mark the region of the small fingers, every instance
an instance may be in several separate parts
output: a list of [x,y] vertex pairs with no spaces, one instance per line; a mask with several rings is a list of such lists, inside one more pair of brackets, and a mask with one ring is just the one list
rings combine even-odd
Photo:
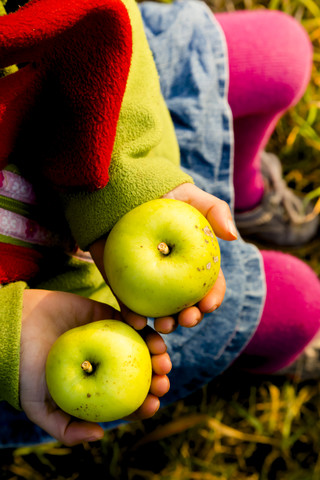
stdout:
[[153,371],[156,375],[160,375],[160,376],[168,374],[171,370],[172,368],[172,364],[169,355],[166,353],[162,353],[164,354],[156,355],[152,356],[152,367]]
[[230,209],[226,202],[216,197],[212,197],[211,203],[208,202],[208,207],[205,212],[206,217],[216,235],[220,238],[229,241],[236,240],[238,235],[236,228],[233,221]]
[[138,314],[135,313],[126,308],[125,306],[121,305],[121,312],[125,321],[132,327],[136,330],[140,331],[144,329],[147,325],[147,318]]
[[172,332],[177,328],[178,322],[175,316],[168,316],[166,317],[160,317],[155,319],[154,323],[154,327],[156,331],[160,333],[167,334]]
[[[149,393],[141,406],[134,413],[127,417],[127,420],[143,420],[152,417],[158,410],[160,406],[159,398],[166,394],[169,390],[170,386],[170,382],[167,376],[171,369],[172,365],[169,355],[166,352],[161,354],[156,354],[152,356],[152,364],[153,374]],[[153,335],[149,333],[147,341],[150,351],[158,350],[163,348],[158,341],[157,337],[162,338],[155,331]]]
[[179,186],[164,196],[166,198],[172,198],[183,201],[197,208],[208,220],[217,236],[225,240],[235,240],[237,237],[237,231],[232,218],[231,210],[226,202],[202,190],[193,184],[186,183]]
[[213,287],[209,292],[198,304],[200,311],[204,313],[210,313],[217,309],[222,303],[226,290],[226,283],[224,275],[221,268],[218,277]]
[[74,419],[69,415],[56,407],[49,412],[45,412],[41,407],[37,410],[35,415],[28,415],[30,419],[57,440],[67,446],[72,446],[80,444],[85,441],[90,442],[99,440],[103,438],[104,432],[101,426],[95,423],[79,421]]
[[162,397],[163,396],[169,391],[170,387],[170,383],[169,378],[165,375],[157,375],[153,376],[150,389],[150,393],[158,397]]
[[203,313],[200,311],[198,307],[194,305],[194,306],[189,307],[180,312],[178,319],[180,325],[186,328],[190,328],[193,327],[199,323],[200,323],[203,317]]
[[220,270],[217,279],[213,287],[205,297],[198,302],[198,304],[187,308],[181,311],[178,316],[178,321],[176,321],[174,317],[166,317],[155,319],[155,329],[161,333],[170,333],[175,330],[178,324],[183,327],[188,328],[194,327],[201,322],[205,313],[210,313],[219,308],[223,301],[226,290],[226,281],[221,268]]
[[158,397],[150,393],[149,393],[142,405],[132,414],[125,419],[133,421],[136,420],[142,420],[147,419],[153,416],[159,410],[160,406],[160,401]]
[[72,421],[68,426],[63,435],[62,438],[58,439],[60,442],[68,446],[72,446],[80,444],[84,442],[92,442],[100,440],[103,438],[104,434],[102,427],[97,424],[93,423],[77,421]]
[[141,334],[145,340],[149,349],[151,356],[152,366],[153,372],[157,375],[166,375],[171,371],[172,365],[169,354],[166,352],[167,348],[165,343],[162,337],[150,327],[148,325]]
[[146,328],[143,333],[143,336],[151,354],[154,355],[164,354],[166,352],[167,348],[165,343],[162,337],[158,333],[151,329],[151,327],[146,327]]
[[213,287],[205,297],[198,302],[198,304],[187,308],[180,312],[178,319],[179,325],[188,328],[194,327],[201,322],[205,313],[210,313],[217,309],[222,303],[226,290],[226,283],[225,278],[223,274],[222,269],[220,269],[217,279]]

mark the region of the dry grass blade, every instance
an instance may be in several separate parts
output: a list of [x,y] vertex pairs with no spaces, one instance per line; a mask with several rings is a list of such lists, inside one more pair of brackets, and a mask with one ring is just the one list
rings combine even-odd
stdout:
[[280,447],[280,443],[279,440],[263,435],[246,433],[222,423],[216,419],[204,414],[195,414],[184,416],[163,425],[158,426],[155,430],[145,436],[130,449],[134,450],[149,443],[158,441],[184,432],[199,425],[204,424],[210,429],[214,430],[218,434],[223,437],[230,437],[241,441],[258,443]]
[[277,439],[269,437],[263,435],[247,433],[243,432],[224,424],[213,418],[209,418],[207,423],[210,428],[217,432],[222,436],[229,437],[242,441],[247,442],[253,442],[259,444],[264,444],[279,447],[281,443]]
[[14,474],[19,476],[17,477],[23,479],[28,480],[43,480],[43,477],[41,473],[35,470],[29,465],[25,462],[21,462],[21,464],[13,464],[9,467],[9,471]]
[[31,453],[38,455],[42,455],[44,454],[60,456],[61,455],[67,455],[71,453],[71,448],[67,447],[60,446],[57,442],[49,443],[31,446],[21,447],[17,448],[14,452],[14,456],[17,457],[21,456],[21,457],[29,455]]
[[206,414],[193,414],[182,417],[176,419],[163,425],[159,425],[155,430],[150,433],[146,435],[138,442],[132,447],[132,451],[148,443],[155,442],[174,435],[181,433],[207,421],[208,417]]

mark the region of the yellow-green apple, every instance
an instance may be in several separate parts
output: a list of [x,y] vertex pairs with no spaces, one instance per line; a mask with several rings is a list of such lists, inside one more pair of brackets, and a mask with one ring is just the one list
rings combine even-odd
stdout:
[[104,266],[108,281],[116,297],[132,311],[147,317],[161,317],[174,314],[189,306],[196,304],[209,292],[216,280],[220,269],[220,251],[217,239],[207,219],[194,207],[184,202],[171,199],[157,199],[144,203],[127,213],[115,224],[106,241],[104,252]]
[[64,333],[55,341],[48,355],[46,365],[46,378],[48,389],[53,399],[62,410],[71,415],[87,421],[100,422],[108,422],[122,418],[134,412],[143,402],[148,394],[151,382],[152,370],[151,359],[148,347],[142,338],[132,327],[118,320],[102,320],[74,328]]

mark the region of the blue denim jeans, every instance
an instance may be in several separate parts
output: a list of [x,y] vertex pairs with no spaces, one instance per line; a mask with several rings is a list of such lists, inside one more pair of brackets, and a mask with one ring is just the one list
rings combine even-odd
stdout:
[[[173,120],[181,152],[181,166],[189,173],[200,188],[226,201],[233,211],[233,141],[232,118],[227,99],[228,76],[227,49],[222,31],[208,7],[201,2],[194,0],[185,0],[170,4],[147,2],[139,4],[148,40],[158,69],[162,91]],[[223,304],[217,311],[206,315],[199,325],[191,329],[178,327],[176,331],[164,336],[173,365],[170,375],[171,389],[161,402],[163,406],[183,398],[204,385],[228,368],[239,355],[249,341],[258,325],[265,297],[264,273],[260,253],[254,246],[246,243],[241,239],[233,242],[219,241],[221,252],[221,265],[226,279],[227,289]],[[0,407],[0,446],[13,446],[51,440],[47,434],[27,420],[23,413],[18,413],[4,404]],[[121,421],[103,425],[107,428],[116,427]],[[148,319],[151,326],[154,320]]]
[[[226,201],[233,211],[234,196],[233,181],[233,140],[232,117],[227,100],[228,75],[227,48],[222,30],[209,9],[205,4],[196,0],[182,0],[169,5],[150,2],[141,3],[141,10],[147,37],[158,69],[162,91],[173,120],[180,148],[182,168],[190,174],[200,188]],[[163,398],[162,405],[167,404],[185,396],[202,386],[225,370],[239,355],[252,336],[259,322],[265,295],[264,273],[260,254],[257,248],[240,239],[234,242],[219,241],[221,252],[221,265],[226,279],[227,289],[222,306],[211,314],[206,315],[199,325],[191,329],[178,328],[174,333],[164,336],[173,363],[170,392]]]

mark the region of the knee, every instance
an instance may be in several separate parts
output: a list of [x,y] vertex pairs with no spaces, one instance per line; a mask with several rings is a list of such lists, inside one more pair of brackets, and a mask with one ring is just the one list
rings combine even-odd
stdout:
[[294,256],[280,252],[272,251],[261,251],[262,255],[266,279],[267,293],[264,308],[258,328],[245,350],[244,355],[240,362],[241,366],[256,372],[269,373],[280,369],[294,360],[319,331],[320,327],[320,282],[315,273],[309,266]]
[[303,94],[310,80],[312,65],[313,49],[307,33],[297,20],[283,12],[267,10],[256,10],[221,14],[215,15],[224,32],[228,49],[230,79],[229,100],[235,116],[241,116],[245,114],[268,113],[281,113],[298,102]]
[[318,330],[320,326],[320,281],[315,272],[304,262],[295,256],[285,253],[277,251],[262,251],[267,289],[267,295],[264,314],[270,318],[277,319],[279,326],[284,320],[288,336],[298,334],[300,341],[307,342]]

